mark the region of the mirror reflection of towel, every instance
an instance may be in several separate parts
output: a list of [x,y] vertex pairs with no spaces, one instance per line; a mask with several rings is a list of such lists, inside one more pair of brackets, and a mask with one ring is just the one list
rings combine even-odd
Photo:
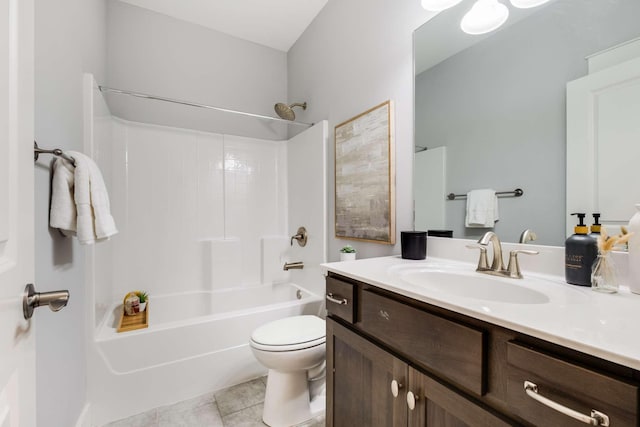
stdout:
[[489,189],[480,189],[478,190],[473,190],[467,193],[467,201],[465,222],[465,226],[469,228],[490,228],[494,227],[495,223],[499,219],[498,208],[498,199],[495,190]]

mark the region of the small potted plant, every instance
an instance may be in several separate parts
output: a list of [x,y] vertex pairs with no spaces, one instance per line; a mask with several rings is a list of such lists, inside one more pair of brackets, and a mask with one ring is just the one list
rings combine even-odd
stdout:
[[346,261],[355,260],[356,258],[356,250],[351,245],[347,245],[340,249],[340,261]]
[[146,308],[147,303],[148,299],[148,293],[145,291],[136,291],[135,293],[137,297],[138,295],[139,301],[139,312],[143,312]]

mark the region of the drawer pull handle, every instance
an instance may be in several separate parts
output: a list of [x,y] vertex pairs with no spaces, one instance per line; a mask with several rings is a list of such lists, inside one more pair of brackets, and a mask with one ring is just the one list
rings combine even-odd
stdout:
[[340,296],[335,296],[331,293],[327,293],[326,295],[326,299],[331,302],[334,303],[341,305],[348,305],[348,301],[347,299]]
[[591,409],[591,416],[586,415],[567,407],[539,394],[537,385],[535,383],[528,381],[524,381],[524,388],[527,395],[538,402],[568,416],[584,423],[594,426],[609,426],[609,417],[605,414],[595,410]]
[[398,382],[398,381],[394,379],[391,383],[391,392],[394,398],[395,398],[398,396],[399,392],[399,390],[403,388],[403,385],[399,383]]
[[409,391],[406,397],[407,403],[409,410],[414,410],[416,405],[416,403],[419,399],[419,397],[413,393],[414,392]]

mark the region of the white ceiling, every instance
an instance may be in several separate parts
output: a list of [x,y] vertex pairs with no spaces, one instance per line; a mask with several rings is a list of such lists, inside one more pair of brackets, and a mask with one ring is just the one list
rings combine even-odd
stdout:
[[151,10],[186,21],[197,24],[243,39],[283,51],[287,52],[329,0],[121,0],[130,4]]

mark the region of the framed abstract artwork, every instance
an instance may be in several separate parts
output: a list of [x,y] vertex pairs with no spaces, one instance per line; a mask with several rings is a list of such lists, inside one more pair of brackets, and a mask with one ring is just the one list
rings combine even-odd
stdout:
[[385,244],[395,244],[395,168],[393,132],[393,105],[391,101],[387,101],[336,126],[334,135],[335,147],[335,234],[336,238],[352,239]]

